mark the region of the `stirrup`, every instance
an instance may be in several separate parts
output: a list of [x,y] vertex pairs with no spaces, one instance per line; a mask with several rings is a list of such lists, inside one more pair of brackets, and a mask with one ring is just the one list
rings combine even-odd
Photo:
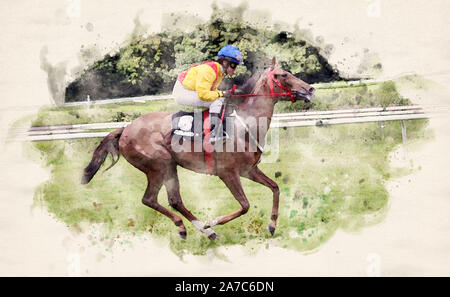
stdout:
[[223,135],[219,136],[210,137],[209,140],[210,143],[213,144],[216,142],[224,140],[229,139],[229,136],[227,132],[223,131]]

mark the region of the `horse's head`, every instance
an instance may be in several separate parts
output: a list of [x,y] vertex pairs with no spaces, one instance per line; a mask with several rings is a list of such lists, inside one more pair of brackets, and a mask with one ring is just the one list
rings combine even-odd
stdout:
[[285,92],[286,96],[279,96],[280,99],[285,98],[294,102],[297,100],[303,100],[306,102],[310,102],[310,99],[314,96],[315,90],[314,88],[305,82],[299,79],[290,73],[280,68],[278,65],[277,59],[274,57],[271,65],[266,71],[267,78],[270,91],[273,94],[281,94]]

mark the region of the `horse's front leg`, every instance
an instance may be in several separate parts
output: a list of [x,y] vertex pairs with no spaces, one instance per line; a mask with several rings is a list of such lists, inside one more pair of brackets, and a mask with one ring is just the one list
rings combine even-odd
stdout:
[[228,215],[221,216],[213,220],[210,220],[205,223],[204,228],[206,229],[216,225],[222,225],[248,212],[250,206],[249,202],[244,193],[240,179],[240,176],[237,170],[233,170],[235,171],[228,172],[220,176],[221,179],[229,189],[235,198],[239,203],[241,205],[241,209]]
[[279,192],[280,194],[279,188],[276,182],[275,182],[264,174],[259,168],[255,166],[249,172],[241,173],[242,177],[245,177],[255,182],[259,183],[268,187],[272,190],[273,194],[273,204],[271,217],[271,221],[268,226],[269,232],[273,235],[275,231],[278,216],[279,200]]

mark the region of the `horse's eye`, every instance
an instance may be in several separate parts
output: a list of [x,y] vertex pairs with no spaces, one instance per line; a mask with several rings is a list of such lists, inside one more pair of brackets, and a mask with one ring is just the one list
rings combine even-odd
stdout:
[[275,74],[274,77],[278,79],[279,77],[286,78],[287,76],[287,74]]

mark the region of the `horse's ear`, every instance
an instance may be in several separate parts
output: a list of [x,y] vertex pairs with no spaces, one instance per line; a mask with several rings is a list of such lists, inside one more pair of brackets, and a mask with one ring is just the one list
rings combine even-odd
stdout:
[[275,56],[274,58],[273,56],[272,61],[271,68],[274,69],[272,68],[278,67],[278,62]]
[[278,68],[278,62],[275,56],[274,58],[273,56],[270,67],[271,71],[275,69],[277,66]]

